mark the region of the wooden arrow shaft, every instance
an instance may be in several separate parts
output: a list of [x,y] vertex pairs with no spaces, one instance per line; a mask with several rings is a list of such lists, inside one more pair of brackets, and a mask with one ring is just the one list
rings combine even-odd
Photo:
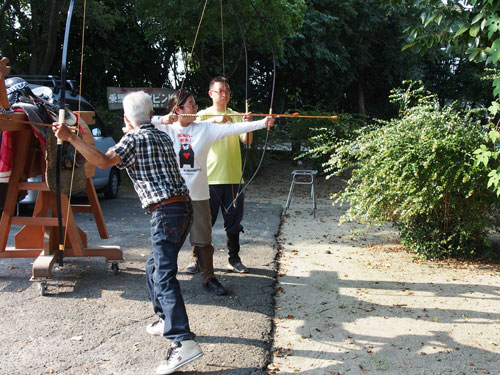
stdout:
[[[273,116],[277,117],[300,118],[323,119],[331,119],[335,120],[339,117],[335,115],[331,116],[325,115],[324,116],[318,115],[317,116],[313,115],[301,115],[297,113],[289,114],[268,114],[258,113],[256,114],[250,113],[249,116],[262,117]],[[197,114],[178,114],[178,116],[183,117],[197,117]],[[224,114],[207,114],[202,117],[214,117],[223,116]],[[244,116],[247,114],[227,114],[233,116]]]
[[334,115],[330,116],[326,115],[310,115],[290,114],[276,114],[272,113],[274,114],[248,114],[251,116],[261,117],[274,116],[280,117],[297,118],[301,118],[322,119],[334,119],[334,120],[338,119],[338,116]]

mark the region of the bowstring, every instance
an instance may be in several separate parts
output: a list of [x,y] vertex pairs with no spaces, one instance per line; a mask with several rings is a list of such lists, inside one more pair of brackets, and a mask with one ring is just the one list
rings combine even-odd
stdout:
[[[83,5],[83,13],[82,32],[81,45],[80,64],[79,81],[79,85],[78,112],[82,111],[81,110],[82,87],[83,77],[83,73],[84,51],[85,35],[86,15],[86,8],[87,0],[84,0]],[[66,214],[65,230],[64,237],[64,248],[66,244],[66,239],[68,228],[69,217],[71,204],[71,199],[73,188],[77,152],[76,147],[73,158],[72,172],[71,174],[70,187],[68,197],[68,202]],[[80,132],[80,119],[81,121],[80,114],[77,118],[76,135],[79,136]]]
[[[197,40],[201,26],[204,16],[208,1],[209,0],[205,0],[204,6],[202,12],[198,25],[197,29],[193,43],[188,59],[187,63],[185,67],[184,75],[179,91],[181,93],[183,89],[185,81],[187,77],[189,66],[191,62],[194,50]],[[178,96],[176,106],[177,106],[179,102],[180,95]]]
[[[232,1],[230,1],[230,6],[235,16],[243,43],[245,58],[245,113],[248,114],[249,113],[248,92],[248,85],[249,81],[248,76],[248,52],[245,34],[240,21],[239,16],[236,10],[233,5]],[[236,196],[233,196],[233,200],[228,208],[224,207],[226,214],[231,204],[235,209],[237,205],[237,200],[240,195],[243,178],[247,163],[248,155],[248,150],[250,146],[249,142],[250,140],[247,134],[245,146],[245,152],[244,159],[242,167],[240,181],[239,180]]]
[[[271,94],[270,102],[269,115],[272,115],[275,90],[276,74],[276,61],[274,44],[272,40],[266,27],[264,27],[265,34],[268,42],[271,49],[273,60],[273,74]],[[233,200],[230,205],[233,205],[237,200],[242,193],[246,190],[257,174],[262,164],[268,144],[270,129],[268,128],[266,132],[266,137],[262,154],[256,169],[254,173],[241,190]],[[258,18],[262,26],[265,26],[263,19],[258,10],[253,3],[252,0],[248,0],[250,4]]]
[[[240,33],[243,42],[245,58],[245,113],[248,113],[249,109],[248,102],[248,56],[247,45],[245,35],[243,29],[239,20],[238,14],[233,6],[232,1],[229,1],[229,4],[236,18]],[[238,184],[238,188],[235,196],[234,194],[234,190],[232,196],[233,200],[227,207],[223,204],[221,198],[217,195],[222,209],[227,213],[229,213],[230,206],[233,205],[235,209],[237,205],[237,200],[240,195],[240,191],[243,179],[244,171],[246,167],[249,144],[249,139],[247,135],[245,146],[245,154],[242,169],[240,180]],[[223,15],[222,0],[221,1],[221,18],[222,50],[222,63],[223,77],[225,77],[224,43],[224,34]]]
[[[185,68],[184,75],[179,91],[182,92],[187,75],[187,74],[199,33],[204,16],[208,1],[209,0],[205,0],[204,6],[202,12],[193,43]],[[269,137],[269,129],[267,129],[264,149],[257,167],[254,173],[242,189],[237,194],[229,206],[233,205],[248,187],[257,174],[262,164],[267,146]],[[269,114],[272,114],[272,110],[275,90],[276,68],[275,50],[267,29],[264,28],[269,43],[272,51],[273,63],[273,75],[271,95]],[[244,42],[245,46],[246,68],[246,79],[247,83],[246,88],[246,112],[248,112],[248,59],[247,55],[246,42]],[[262,25],[264,24],[259,12],[255,7],[251,0],[248,1],[259,18]],[[221,1],[221,23],[222,21],[222,0]],[[178,96],[176,106],[179,104],[180,95]],[[222,41],[223,39],[223,30],[222,32]],[[229,209],[225,207],[226,212]],[[222,47],[224,49],[223,44]]]
[[222,67],[223,77],[225,77],[225,67],[224,40],[224,29],[223,10],[223,0],[220,0],[220,10],[221,16],[220,14],[221,24],[221,34],[222,54]]

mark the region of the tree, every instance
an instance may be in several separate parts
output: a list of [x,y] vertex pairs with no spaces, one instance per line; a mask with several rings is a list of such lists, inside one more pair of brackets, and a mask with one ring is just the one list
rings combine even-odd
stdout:
[[58,48],[58,31],[61,25],[61,13],[63,6],[63,0],[2,0],[0,4],[0,41],[0,50],[1,54],[9,57],[13,71],[21,73],[38,74],[48,74],[53,64]]
[[[432,81],[439,82],[436,89],[442,100],[455,99],[471,88],[470,82],[465,82],[446,68],[452,65],[456,71],[476,72],[465,59],[456,60],[438,51],[422,56],[400,51],[406,42],[402,33],[419,10],[400,1],[396,7],[376,0],[349,0],[338,2],[323,0],[225,0],[221,3],[209,1],[198,32],[204,2],[188,3],[178,0],[160,2],[153,0],[87,0],[82,78],[84,95],[101,106],[106,106],[105,86],[182,86],[194,92],[201,105],[205,105],[207,85],[212,76],[224,74],[231,80],[233,107],[243,110],[247,81],[250,109],[255,112],[267,111],[273,96],[273,112],[290,111],[359,112],[371,117],[389,118],[396,109],[387,99],[390,89],[405,79],[423,79],[429,87]],[[60,0],[0,0],[0,52],[11,59],[14,74],[34,73],[59,75],[61,49],[67,3]],[[68,59],[68,79],[79,78],[83,19],[83,0],[76,0],[70,36]],[[244,44],[240,26],[248,49],[249,76],[246,80]],[[474,89],[467,97],[483,97],[482,91]],[[272,81],[276,79],[275,92],[271,92]],[[278,69],[274,75],[274,62]]]
[[[411,3],[420,10],[420,17],[421,23],[407,28],[406,32],[409,38],[409,42],[405,48],[409,48],[415,52],[422,54],[433,48],[442,48],[451,56],[466,56],[469,61],[496,67],[500,57],[500,16],[498,12],[500,1],[488,0],[450,0],[445,3],[439,0],[418,0]],[[500,97],[500,78],[493,81],[494,90],[493,92],[496,97]],[[493,102],[490,108],[491,113],[495,116],[500,109],[499,102]],[[407,0],[390,0],[394,4],[405,4]]]
[[[243,46],[243,35],[248,51],[250,92],[253,108],[268,108],[273,67],[272,54],[273,49],[277,58],[282,56],[286,40],[301,24],[306,5],[305,0],[250,0],[240,1],[224,0],[222,10],[219,2],[208,2],[198,33],[197,33],[203,9],[203,1],[198,6],[178,0],[159,2],[152,0],[138,0],[138,14],[144,25],[149,41],[167,41],[175,43],[178,52],[171,63],[171,71],[178,71],[179,66],[185,67],[190,59],[190,66],[185,75],[183,68],[175,78],[175,84],[178,88],[182,82],[196,94],[203,93],[204,98],[208,82],[215,75],[225,75],[232,82],[233,98],[241,109],[245,83],[245,64]],[[194,54],[190,53],[194,44]]]
[[328,111],[338,111],[355,112],[370,116],[387,118],[394,114],[395,107],[388,102],[387,98],[391,89],[405,79],[420,79],[428,67],[437,63],[409,53],[400,52],[407,42],[403,32],[413,18],[414,9],[403,6],[389,6],[376,0],[363,1],[353,0],[338,2],[319,0],[311,0],[308,4],[302,28],[286,41],[285,56],[279,61],[280,85],[283,89],[282,103],[285,110],[299,108],[307,104]]
[[[164,43],[154,43],[148,40],[143,26],[137,15],[136,8],[132,1],[120,0],[107,0],[105,1],[88,1],[85,24],[84,60],[82,73],[83,79],[83,92],[95,102],[102,106],[107,105],[106,94],[106,87],[111,86],[136,87],[159,87],[168,86],[168,68],[164,62],[169,60],[175,52],[175,45]],[[72,58],[72,62],[69,66],[70,77],[78,77],[80,71],[81,39],[83,21],[82,7],[74,15],[74,26],[70,45]]]
[[[85,29],[83,31],[83,1],[76,1],[73,13],[68,51],[67,78],[76,80],[82,72],[84,96],[99,106],[106,106],[106,86],[163,86],[168,83],[168,68],[161,62],[169,60],[176,51],[176,46],[172,44],[149,42],[132,2],[125,0],[108,0],[102,1],[88,0],[86,6]],[[63,0],[39,0],[35,1],[5,0],[0,7],[0,30],[5,37],[0,39],[0,53],[10,58],[13,74],[51,74],[56,76],[60,75],[60,60],[66,15]],[[85,30],[83,51],[84,62],[82,68],[80,62],[82,55],[82,34]]]
[[[488,0],[471,0],[447,1],[447,5],[437,0],[417,0],[416,4],[421,10],[421,24],[407,29],[411,42],[406,46],[420,53],[437,46],[445,46],[447,51],[465,55],[471,61],[483,63],[487,66],[497,67],[500,59],[500,16],[498,12],[500,1]],[[489,176],[488,187],[492,187],[500,196],[500,153],[496,148],[497,130],[488,132],[487,143],[476,150],[476,166],[482,164],[489,169]],[[500,109],[500,75],[497,71],[493,76],[493,94],[496,100],[490,103],[489,110],[492,117],[498,116]]]
[[[417,52],[423,52],[428,49],[437,46],[445,46],[450,51],[465,53],[471,61],[481,62],[496,65],[500,57],[500,17],[497,11],[500,6],[500,2],[492,0],[449,0],[445,2],[438,0],[416,0],[411,3],[421,11],[420,18],[422,24],[410,27],[406,30],[409,35],[410,41],[406,48],[411,48]],[[406,3],[402,1],[392,1],[392,3]]]

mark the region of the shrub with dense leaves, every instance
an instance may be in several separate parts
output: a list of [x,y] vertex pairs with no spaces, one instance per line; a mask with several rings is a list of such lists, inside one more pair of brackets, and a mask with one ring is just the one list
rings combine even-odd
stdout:
[[358,137],[353,140],[340,143],[336,151],[327,163],[327,172],[331,175],[338,175],[347,170],[353,170],[345,189],[334,196],[338,202],[348,201],[350,206],[343,219],[354,220],[370,224],[392,223],[397,227],[403,244],[425,258],[441,258],[450,257],[473,258],[488,246],[487,232],[493,225],[492,208],[498,204],[495,194],[487,188],[488,175],[485,170],[474,165],[474,152],[483,141],[485,132],[478,117],[482,114],[478,111],[463,112],[451,105],[441,107],[435,96],[411,83],[404,89],[393,90],[391,99],[400,106],[400,118],[378,122],[361,130]]
[[322,120],[318,127],[318,121],[305,119],[310,123],[309,130],[309,138],[307,142],[307,150],[296,158],[309,158],[313,160],[312,167],[323,173],[327,161],[335,151],[339,142],[349,139],[363,126],[365,125],[366,119],[363,115],[344,113],[338,115],[337,119],[333,120]]

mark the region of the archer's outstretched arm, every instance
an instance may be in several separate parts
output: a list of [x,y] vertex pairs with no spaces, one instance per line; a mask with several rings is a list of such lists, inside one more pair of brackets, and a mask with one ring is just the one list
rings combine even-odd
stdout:
[[102,169],[105,169],[120,163],[121,161],[120,157],[112,150],[108,150],[105,154],[93,146],[85,142],[75,134],[66,126],[60,123],[53,123],[54,126],[53,131],[57,138],[70,143],[91,163]]

